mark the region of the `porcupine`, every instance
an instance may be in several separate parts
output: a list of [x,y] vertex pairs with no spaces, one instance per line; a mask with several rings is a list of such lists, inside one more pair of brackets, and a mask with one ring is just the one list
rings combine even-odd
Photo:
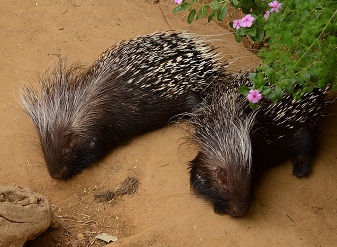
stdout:
[[164,126],[177,115],[186,112],[191,112],[194,107],[201,102],[200,92],[222,73],[225,63],[221,62],[214,47],[206,44],[201,37],[184,32],[156,32],[156,33],[139,37],[116,44],[107,50],[87,69],[75,65],[67,66],[61,61],[57,67],[42,79],[38,91],[25,84],[21,90],[21,97],[25,110],[32,120],[37,130],[46,164],[51,177],[58,179],[67,179],[79,172],[84,168],[101,159],[112,149],[133,137]]
[[237,74],[233,75],[232,83],[223,85],[219,83],[214,86],[213,93],[193,112],[190,120],[193,126],[191,139],[199,145],[199,151],[195,159],[190,162],[190,180],[191,188],[195,193],[213,204],[214,211],[219,214],[227,214],[231,216],[242,216],[247,213],[252,192],[260,177],[266,169],[281,163],[290,157],[293,165],[293,174],[298,177],[303,177],[309,175],[311,165],[315,157],[318,147],[320,125],[324,107],[332,103],[336,97],[328,93],[328,88],[324,90],[316,89],[304,95],[301,100],[297,101],[287,94],[277,103],[262,99],[258,110],[252,110],[246,98],[238,93],[237,88],[240,85],[252,86],[247,73]]

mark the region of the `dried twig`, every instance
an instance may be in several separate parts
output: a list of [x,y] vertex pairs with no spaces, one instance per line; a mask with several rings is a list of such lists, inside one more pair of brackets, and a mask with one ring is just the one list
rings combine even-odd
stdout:
[[295,223],[295,222],[284,210],[283,212],[291,221]]

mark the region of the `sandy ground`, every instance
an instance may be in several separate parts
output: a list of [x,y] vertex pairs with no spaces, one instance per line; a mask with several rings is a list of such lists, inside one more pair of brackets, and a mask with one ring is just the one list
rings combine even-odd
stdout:
[[[188,161],[196,156],[196,149],[184,143],[185,134],[180,124],[172,125],[137,138],[127,145],[116,149],[105,159],[68,181],[53,180],[48,174],[39,147],[38,137],[29,119],[18,107],[18,92],[20,84],[24,82],[36,83],[37,76],[57,62],[59,56],[67,56],[70,61],[89,64],[106,48],[119,41],[159,30],[187,30],[200,34],[224,34],[222,52],[226,58],[238,58],[232,66],[236,69],[254,68],[258,63],[258,59],[241,45],[235,42],[233,36],[213,23],[201,21],[189,26],[183,14],[173,15],[172,10],[175,6],[172,1],[114,0],[48,0],[40,1],[2,0],[0,11],[0,81],[1,85],[0,110],[0,184],[28,187],[46,195],[50,201],[54,218],[53,227],[28,246],[104,246],[103,242],[94,239],[97,233],[104,232],[117,236],[119,240],[110,246],[286,246],[337,246],[337,198],[336,129],[337,117],[329,116],[325,119],[326,127],[323,132],[322,145],[309,178],[299,180],[292,176],[290,162],[276,168],[267,173],[256,191],[257,197],[252,201],[249,215],[243,218],[234,218],[216,215],[209,204],[191,194],[189,187]],[[120,198],[115,204],[101,203],[94,199],[94,195],[117,187],[127,176],[136,176],[141,183],[136,195]]]

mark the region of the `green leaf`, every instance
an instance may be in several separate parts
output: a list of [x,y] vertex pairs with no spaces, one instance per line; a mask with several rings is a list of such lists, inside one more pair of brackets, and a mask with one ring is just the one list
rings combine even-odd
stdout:
[[257,87],[262,86],[260,85],[265,85],[266,83],[266,81],[264,77],[264,73],[258,72],[255,77],[254,80],[254,85]]
[[220,5],[218,0],[215,0],[209,4],[210,8],[214,9],[212,10],[217,10],[220,6]]
[[182,2],[184,3],[180,3],[182,4],[180,5],[183,11],[184,10],[188,10],[191,5],[192,4],[190,4],[186,2]]
[[310,80],[311,75],[310,74],[309,72],[305,70],[301,70],[299,74],[299,76],[300,80],[301,80],[305,81]]
[[246,86],[239,86],[238,89],[239,93],[245,96],[247,96],[249,94],[250,88]]
[[291,85],[287,85],[289,86],[285,88],[286,92],[290,95],[293,94],[293,93],[295,89],[295,85],[293,84],[289,84]]
[[209,16],[208,17],[208,22],[209,22],[213,19],[215,15],[217,10],[213,10]]
[[275,94],[277,99],[278,100],[282,98],[282,90],[277,84],[274,89]]
[[292,96],[296,99],[294,100],[300,100],[301,98],[301,96],[297,94],[295,94]]
[[257,33],[257,30],[254,28],[250,28],[250,30],[248,34],[252,37],[256,38],[255,37]]
[[320,89],[325,89],[327,85],[327,81],[324,79],[320,79],[322,80],[318,80],[317,84]]
[[249,28],[240,28],[236,30],[236,34],[243,36],[248,35],[249,31],[250,32]]
[[256,36],[255,34],[254,38],[256,42],[261,43],[265,36],[264,31],[263,29],[257,29],[256,32]]
[[262,90],[259,92],[263,95],[267,95],[271,90],[271,88],[267,86],[264,86]]
[[337,83],[333,83],[335,84],[332,84],[332,89],[333,91],[337,91]]
[[248,9],[246,10],[250,10],[252,7],[253,1],[249,0],[242,0],[243,8]]
[[225,18],[227,14],[227,9],[228,11],[226,3],[224,3],[221,8],[220,7],[217,11],[217,20],[219,21],[223,21]]
[[276,95],[274,91],[270,91],[269,93],[265,95],[267,98],[274,102],[278,100],[277,99]]
[[242,13],[247,14],[251,13],[250,12],[250,8],[245,8],[243,5],[241,8]]
[[273,68],[269,67],[271,66],[266,65],[264,71],[267,77],[270,77],[273,73],[274,72]]
[[254,88],[256,89],[261,93],[263,91],[264,85],[259,85],[261,86]]
[[179,12],[183,10],[181,6],[182,5],[179,5],[173,9],[173,12],[174,14]]
[[238,43],[242,41],[243,37],[244,36],[238,35],[236,32],[235,34],[235,39]]
[[192,9],[189,14],[187,18],[187,21],[190,25],[192,23],[195,18],[196,14],[196,9]]
[[257,73],[250,73],[248,78],[249,78],[250,81],[254,81],[255,77],[256,77]]
[[232,0],[232,4],[235,6],[238,6],[240,2],[238,1],[240,0]]
[[202,7],[199,11],[198,16],[197,14],[197,19],[201,19],[205,17],[207,13],[208,6],[206,5],[202,6]]
[[333,90],[337,90],[337,77],[335,77],[332,82],[332,88]]
[[190,4],[186,2],[182,2],[182,3],[173,9],[173,13],[177,13],[183,10],[188,10],[191,5],[192,4]]
[[250,107],[255,110],[256,109],[257,109],[259,105],[257,104],[259,103],[255,103],[255,104],[251,102],[249,102]]

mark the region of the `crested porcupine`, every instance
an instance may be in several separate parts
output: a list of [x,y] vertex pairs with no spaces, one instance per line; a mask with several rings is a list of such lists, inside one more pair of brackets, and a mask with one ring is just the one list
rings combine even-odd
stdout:
[[215,84],[213,93],[207,97],[193,113],[190,120],[193,126],[191,139],[199,146],[199,151],[195,159],[190,162],[190,182],[192,190],[198,195],[211,202],[217,214],[227,214],[231,216],[244,216],[247,212],[251,193],[263,171],[284,161],[290,157],[293,164],[293,174],[298,177],[302,177],[308,175],[318,147],[318,139],[320,122],[324,107],[334,101],[335,95],[329,95],[327,90],[320,90],[316,89],[312,92],[304,95],[302,99],[297,101],[288,95],[284,95],[283,99],[276,104],[266,100],[262,100],[258,110],[252,110],[246,98],[238,93],[237,86],[242,85],[251,86],[247,72],[239,75],[233,75],[232,84]]
[[37,90],[25,85],[21,88],[21,97],[25,110],[32,120],[37,130],[46,164],[51,177],[58,179],[68,179],[86,167],[104,157],[110,150],[133,137],[164,126],[176,115],[186,112],[191,112],[196,105],[201,102],[200,93],[222,73],[225,64],[221,62],[214,48],[204,42],[200,37],[184,32],[165,32],[142,36],[116,44],[107,50],[88,68],[83,68],[79,66],[67,66],[62,61],[42,79]]

